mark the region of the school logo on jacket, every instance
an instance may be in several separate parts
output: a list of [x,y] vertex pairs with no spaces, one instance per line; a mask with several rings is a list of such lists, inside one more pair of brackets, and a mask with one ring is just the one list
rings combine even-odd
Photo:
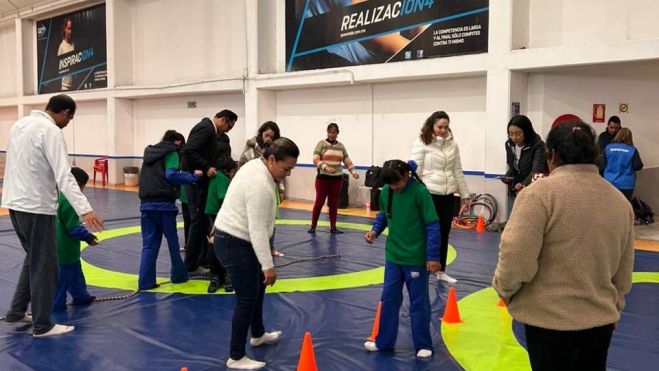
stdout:
[[412,279],[416,279],[420,277],[420,273],[415,271],[411,272],[411,277]]

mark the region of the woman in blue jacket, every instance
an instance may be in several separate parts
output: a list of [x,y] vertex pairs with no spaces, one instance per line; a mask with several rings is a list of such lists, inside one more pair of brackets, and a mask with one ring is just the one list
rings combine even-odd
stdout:
[[611,144],[607,145],[604,150],[604,178],[623,193],[628,200],[631,200],[636,181],[636,176],[635,172],[643,168],[643,164],[638,151],[633,144],[633,138],[631,130],[627,128],[622,128],[616,135]]

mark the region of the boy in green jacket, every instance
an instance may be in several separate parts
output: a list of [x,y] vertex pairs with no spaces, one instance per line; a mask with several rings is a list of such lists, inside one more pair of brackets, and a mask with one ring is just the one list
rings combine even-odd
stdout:
[[[66,305],[67,291],[71,296],[73,305],[90,303],[96,298],[88,293],[84,275],[81,266],[80,255],[80,241],[84,241],[89,245],[95,245],[99,243],[95,235],[89,232],[81,223],[77,214],[65,196],[60,191],[56,219],[56,230],[57,254],[59,265],[59,280],[53,307],[53,312],[66,311]],[[73,167],[71,171],[81,189],[84,190],[89,178],[88,174],[81,168]]]

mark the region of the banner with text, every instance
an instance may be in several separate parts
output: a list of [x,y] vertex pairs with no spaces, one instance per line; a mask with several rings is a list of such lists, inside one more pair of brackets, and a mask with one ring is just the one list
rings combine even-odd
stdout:
[[106,9],[105,4],[96,6],[51,18],[38,21],[36,25],[37,42],[38,94],[64,91],[103,88],[107,87],[106,17]]
[[382,63],[487,52],[489,0],[366,0],[286,0],[286,70],[291,71]]

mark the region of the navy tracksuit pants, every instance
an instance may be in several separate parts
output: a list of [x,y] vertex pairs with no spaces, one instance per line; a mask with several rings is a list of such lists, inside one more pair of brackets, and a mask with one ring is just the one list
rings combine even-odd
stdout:
[[410,316],[413,342],[416,351],[423,349],[434,350],[430,333],[430,320],[431,312],[428,288],[428,272],[425,266],[402,266],[386,260],[382,295],[381,300],[382,304],[378,334],[376,341],[377,348],[381,350],[390,350],[394,348],[398,333],[399,313],[403,298],[403,285],[407,286],[410,302]]
[[188,281],[187,271],[180,254],[180,247],[176,227],[176,219],[177,211],[142,211],[141,216],[141,228],[143,244],[139,275],[138,286],[138,290],[147,290],[156,287],[156,263],[163,235],[164,235],[167,241],[171,263],[170,277],[172,283],[180,283]]

